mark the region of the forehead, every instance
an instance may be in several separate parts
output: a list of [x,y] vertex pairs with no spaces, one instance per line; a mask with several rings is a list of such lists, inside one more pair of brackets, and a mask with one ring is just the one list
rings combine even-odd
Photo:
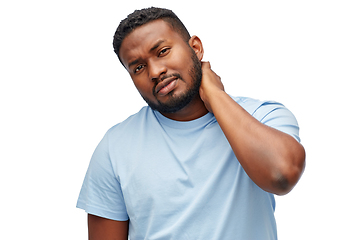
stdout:
[[161,40],[165,42],[183,41],[180,35],[170,27],[169,23],[168,23],[160,19],[148,23],[141,26],[137,28],[127,36],[125,38],[122,43],[119,53],[120,58],[126,67],[128,62],[132,60],[132,58],[136,58],[140,55],[149,52],[153,45]]

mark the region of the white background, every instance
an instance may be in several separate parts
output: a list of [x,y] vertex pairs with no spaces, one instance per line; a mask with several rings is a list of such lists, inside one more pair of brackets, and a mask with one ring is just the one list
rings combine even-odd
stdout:
[[360,9],[358,1],[308,1],[218,1],[122,1],[108,0],[98,1],[86,0],[40,1],[13,0],[0,2],[0,81],[1,121],[0,128],[1,148],[0,152],[1,220],[0,239],[87,239],[86,213],[75,207],[80,188],[92,153],[107,129],[136,112],[145,104],[112,50],[112,37],[119,22],[134,10],[152,5],[172,9],[183,21],[192,35],[197,35],[202,39],[205,49],[205,59],[211,62],[213,70],[221,76],[227,92],[233,95],[275,100],[283,103],[295,114],[301,127],[300,135],[307,152],[307,168],[300,182],[290,194],[277,198],[276,214],[279,239],[360,239],[359,148],[359,134],[360,26]]

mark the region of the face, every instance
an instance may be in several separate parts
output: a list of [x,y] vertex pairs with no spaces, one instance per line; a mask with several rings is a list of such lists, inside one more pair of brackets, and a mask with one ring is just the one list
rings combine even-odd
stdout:
[[186,106],[198,95],[201,82],[202,74],[201,70],[202,46],[200,40],[195,37],[191,38],[188,43],[184,41],[180,34],[173,30],[167,23],[162,20],[156,20],[137,28],[125,38],[119,51],[119,55],[125,67],[128,71],[136,87],[143,98],[153,110],[157,110],[162,113],[173,113],[182,109]]

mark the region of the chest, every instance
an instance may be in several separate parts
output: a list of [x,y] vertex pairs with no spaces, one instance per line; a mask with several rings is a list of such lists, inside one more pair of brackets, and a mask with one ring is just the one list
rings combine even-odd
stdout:
[[180,129],[170,131],[165,128],[157,127],[150,129],[140,129],[133,134],[125,141],[118,142],[112,145],[110,152],[110,157],[113,163],[115,174],[119,179],[130,216],[133,210],[143,213],[156,209],[162,209],[166,206],[169,212],[173,212],[172,205],[178,208],[183,204],[188,204],[190,199],[194,199],[206,186],[212,182],[220,182],[216,178],[225,179],[224,176],[234,176],[240,165],[235,157],[227,140],[218,125],[216,124],[199,130],[185,131]]

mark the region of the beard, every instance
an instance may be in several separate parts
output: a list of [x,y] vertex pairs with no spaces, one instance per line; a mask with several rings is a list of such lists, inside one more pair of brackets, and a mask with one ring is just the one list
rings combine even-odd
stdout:
[[[186,106],[199,94],[199,90],[201,85],[202,74],[201,63],[197,57],[194,51],[192,51],[192,55],[191,57],[193,64],[189,70],[189,74],[191,78],[191,84],[183,94],[175,96],[173,91],[169,93],[170,98],[166,103],[160,102],[157,98],[156,102],[151,101],[143,96],[142,96],[149,106],[149,107],[162,113],[174,113],[182,109]],[[164,76],[163,79],[174,76],[178,78],[179,80],[184,81],[180,74],[175,73],[170,76]],[[155,89],[156,83],[153,89],[154,96],[156,96]]]

